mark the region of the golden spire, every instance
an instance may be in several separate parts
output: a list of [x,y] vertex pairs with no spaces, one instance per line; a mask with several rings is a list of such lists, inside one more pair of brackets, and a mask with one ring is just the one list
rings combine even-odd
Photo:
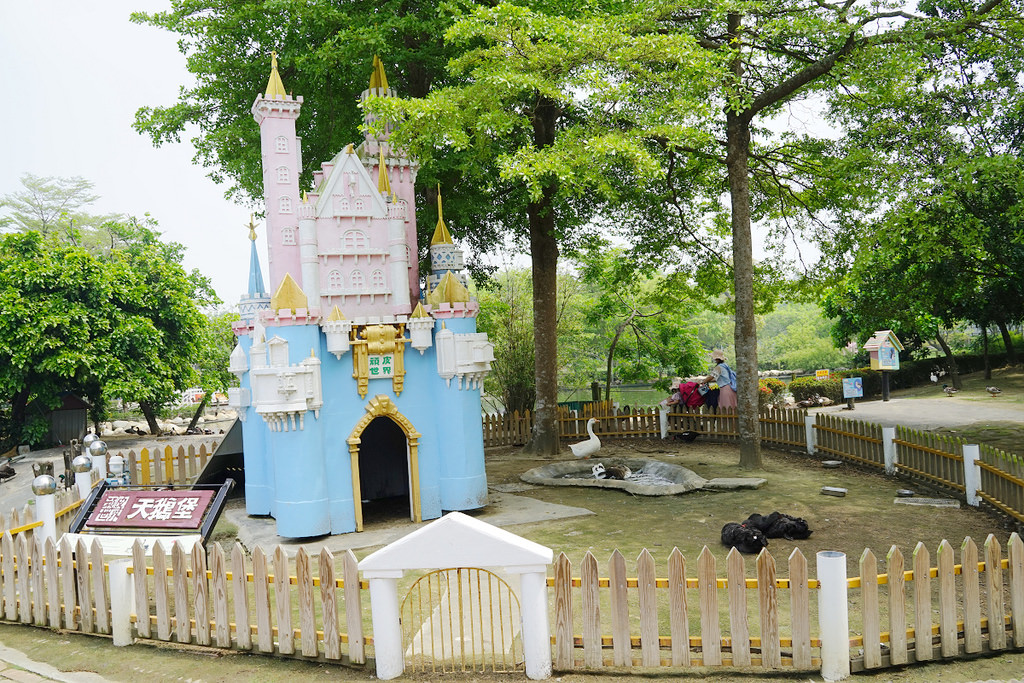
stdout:
[[373,73],[372,73],[369,85],[369,89],[376,89],[374,88],[385,89],[389,88],[386,76],[384,72],[383,65],[378,56],[374,54],[373,65]]
[[427,302],[433,306],[443,303],[453,304],[457,302],[466,302],[470,301],[470,294],[466,287],[453,275],[451,271],[447,271],[435,289],[427,294]]
[[423,307],[421,301],[416,307],[410,316],[410,318],[423,318],[430,317],[429,315]]
[[282,309],[291,309],[293,312],[299,309],[304,309],[308,307],[308,299],[306,295],[289,273],[286,273],[278,289],[272,296],[271,301],[270,308],[275,311],[279,311]]
[[254,214],[250,214],[250,222],[247,227],[249,228],[249,239],[252,241],[256,241],[257,237],[255,230],[256,226],[254,222]]
[[346,320],[345,316],[337,305],[335,305],[326,319],[329,322],[337,321]]
[[439,244],[454,244],[451,236],[443,219],[442,200],[439,183],[437,196],[438,206],[438,221],[431,242],[431,246]]
[[276,52],[272,51],[271,54],[272,62],[271,66],[272,70],[267,85],[265,96],[272,99],[284,99],[287,95],[278,71],[277,57]]
[[383,155],[383,150],[379,148],[379,163],[378,186],[378,191],[382,193],[387,193],[388,196],[393,199],[394,195],[391,189],[389,178]]

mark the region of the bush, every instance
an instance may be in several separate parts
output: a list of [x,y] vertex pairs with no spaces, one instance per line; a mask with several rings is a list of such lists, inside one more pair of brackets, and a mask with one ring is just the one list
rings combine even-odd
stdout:
[[829,398],[838,403],[843,401],[842,394],[842,384],[840,379],[819,380],[813,377],[804,377],[793,380],[787,387],[797,401],[806,400],[816,395]]
[[778,407],[784,404],[784,395],[787,390],[786,384],[781,380],[774,378],[767,378],[765,379],[760,379],[758,384],[759,390],[758,397],[759,409],[763,410],[772,407]]

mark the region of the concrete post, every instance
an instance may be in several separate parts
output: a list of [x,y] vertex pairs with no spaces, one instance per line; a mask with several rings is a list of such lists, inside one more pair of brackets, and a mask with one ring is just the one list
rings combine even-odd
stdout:
[[36,536],[36,540],[39,545],[43,545],[48,537],[57,543],[55,516],[55,502],[56,482],[52,476],[45,474],[37,477],[33,480],[32,489],[35,496],[35,511],[36,521],[42,521],[42,533]]
[[364,573],[369,582],[377,678],[388,681],[399,676],[404,672],[404,656],[400,620],[400,607],[397,589],[397,582],[404,572],[392,571]]
[[91,472],[75,472],[75,484],[78,490],[79,496],[82,500],[85,500],[91,492]]
[[134,598],[133,583],[127,569],[132,565],[132,560],[126,558],[108,561],[109,573],[111,616],[111,626],[114,646],[124,646],[131,645],[133,641],[132,636],[131,614],[134,610]]
[[850,677],[850,661],[848,595],[846,560],[845,553],[834,551],[820,551],[816,554],[817,560],[817,575],[819,583],[819,606],[818,610],[819,630],[821,641],[821,675],[825,681],[837,681]]
[[666,439],[668,435],[668,419],[669,409],[666,407],[659,407],[659,418],[661,438]]
[[895,474],[895,466],[897,462],[897,457],[895,445],[895,427],[883,427],[882,432],[883,444],[884,464],[886,474],[891,476]]
[[816,452],[816,440],[814,427],[816,418],[812,415],[805,415],[805,431],[807,447],[807,451],[809,455],[814,455]]
[[966,493],[966,500],[968,504],[975,507],[979,506],[981,501],[978,493],[981,488],[981,471],[978,461],[980,457],[980,446],[976,444],[963,444],[963,455],[964,478]]
[[527,677],[532,680],[543,680],[551,677],[552,667],[546,577],[545,567],[535,572],[525,572],[520,575],[522,634],[526,673]]

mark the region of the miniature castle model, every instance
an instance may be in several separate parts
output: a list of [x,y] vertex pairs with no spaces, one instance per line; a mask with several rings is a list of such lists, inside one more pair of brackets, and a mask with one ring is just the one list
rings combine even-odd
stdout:
[[[476,333],[477,304],[466,288],[461,251],[453,243],[438,204],[438,221],[430,249],[432,269],[425,301],[421,301],[414,199],[417,164],[390,146],[387,134],[367,137],[357,148],[350,144],[314,174],[314,190],[300,194],[301,148],[295,125],[303,100],[285,93],[274,55],[266,92],[257,96],[251,110],[261,132],[270,286],[264,287],[252,226],[249,292],[240,303],[241,321],[234,326],[239,342],[231,356],[230,369],[241,381],[229,396],[242,421],[247,513],[274,516],[279,536],[303,537],[361,531],[364,502],[404,496],[413,521],[439,518],[443,511],[477,509],[487,503],[481,416],[481,385],[494,357],[485,333]],[[370,85],[360,98],[395,96],[376,57]]]

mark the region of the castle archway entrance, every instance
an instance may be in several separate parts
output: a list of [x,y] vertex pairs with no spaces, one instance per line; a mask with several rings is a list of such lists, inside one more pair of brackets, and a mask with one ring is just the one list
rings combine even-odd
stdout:
[[407,501],[410,518],[416,522],[422,521],[420,502],[418,459],[418,441],[421,436],[406,417],[400,413],[394,403],[386,395],[377,395],[366,404],[367,413],[356,425],[348,439],[355,511],[356,531],[363,531],[364,505],[375,513],[390,511],[401,505],[403,500]]

